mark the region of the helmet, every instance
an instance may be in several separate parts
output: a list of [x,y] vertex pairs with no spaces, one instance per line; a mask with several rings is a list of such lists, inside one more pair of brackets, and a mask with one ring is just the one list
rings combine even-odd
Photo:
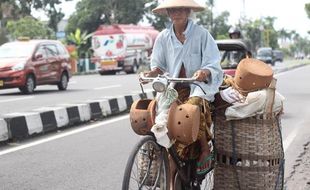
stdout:
[[147,99],[142,99],[140,100],[134,101],[131,107],[130,112],[130,118],[131,126],[135,133],[139,135],[145,135],[149,134],[152,127],[155,123],[155,114],[156,116],[155,110],[156,106],[156,102],[155,100]]
[[171,139],[175,139],[180,142],[184,144],[188,145],[196,141],[198,137],[199,128],[200,124],[200,111],[199,106],[190,104],[183,104],[179,105],[175,102],[171,104],[168,115],[168,135]]
[[[228,32],[229,33],[229,37],[232,38],[241,38],[241,32],[238,28],[234,27],[231,27]],[[236,35],[236,37],[233,37],[233,35]]]

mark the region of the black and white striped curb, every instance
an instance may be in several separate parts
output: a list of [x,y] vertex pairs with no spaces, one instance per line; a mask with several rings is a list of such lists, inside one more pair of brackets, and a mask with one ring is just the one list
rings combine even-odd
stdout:
[[[51,107],[44,107],[29,111],[30,112],[22,112],[6,114],[0,120],[0,142],[12,139],[19,139],[31,137],[36,135],[58,130],[64,128],[72,127],[76,125],[94,120],[100,119],[124,112],[129,110],[133,101],[140,99],[144,97],[142,93],[136,94],[122,96],[106,97],[94,100],[88,100],[82,103],[68,104],[62,104]],[[147,98],[152,99],[155,97],[155,93],[149,90],[146,94]]]

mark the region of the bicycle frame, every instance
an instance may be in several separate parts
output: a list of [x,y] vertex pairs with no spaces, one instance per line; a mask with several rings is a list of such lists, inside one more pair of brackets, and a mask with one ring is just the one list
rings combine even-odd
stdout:
[[[174,145],[172,145],[168,150],[168,152],[171,157],[175,163],[176,164],[177,172],[177,176],[178,174],[182,183],[187,189],[194,190],[198,190],[200,189],[200,185],[204,178],[204,176],[200,176],[196,175],[196,160],[182,160],[180,156],[177,154],[176,149]],[[140,82],[153,82],[152,85],[153,89],[157,92],[162,92],[166,90],[168,85],[172,82],[179,83],[188,83],[196,85],[206,94],[205,92],[199,84],[195,83],[196,81],[195,79],[191,78],[173,78],[163,75],[156,77],[145,77],[144,75],[140,75]],[[141,89],[143,94],[145,94],[143,88],[141,84]]]

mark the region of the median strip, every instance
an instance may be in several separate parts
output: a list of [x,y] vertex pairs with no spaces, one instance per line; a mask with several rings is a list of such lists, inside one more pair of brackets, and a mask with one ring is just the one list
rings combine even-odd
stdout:
[[[84,102],[74,104],[62,104],[51,107],[44,107],[32,110],[28,112],[12,113],[3,115],[3,118],[0,118],[0,142],[3,142],[13,140],[19,140],[50,132],[58,131],[59,129],[68,128],[94,120],[100,120],[110,116],[122,113],[128,111],[133,101],[138,100],[144,96],[141,94],[129,94],[131,95],[119,96],[114,96],[104,97],[94,100],[88,100]],[[156,96],[152,91],[146,92],[146,97],[152,99]]]

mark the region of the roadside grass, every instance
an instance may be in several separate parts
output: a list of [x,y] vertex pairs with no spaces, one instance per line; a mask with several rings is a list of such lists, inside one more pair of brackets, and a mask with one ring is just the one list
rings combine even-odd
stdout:
[[300,60],[294,59],[289,59],[287,60],[283,60],[286,62],[290,65],[294,65],[305,64],[310,64],[310,59],[304,59]]

